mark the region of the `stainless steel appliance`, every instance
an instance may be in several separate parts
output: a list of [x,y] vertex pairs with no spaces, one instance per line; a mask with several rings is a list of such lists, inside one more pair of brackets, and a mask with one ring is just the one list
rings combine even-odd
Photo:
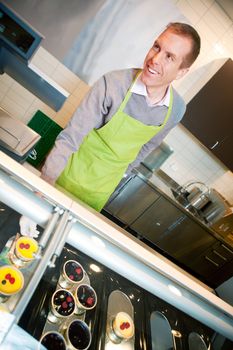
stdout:
[[229,209],[228,203],[227,202],[223,196],[216,190],[212,188],[211,187],[209,194],[209,200],[208,204],[203,210],[203,214],[209,224],[209,225],[213,225],[215,223],[226,214]]
[[181,204],[188,210],[192,212],[192,209],[195,209],[200,218],[203,218],[208,225],[212,225],[225,215],[226,212],[229,208],[226,201],[221,194],[214,189],[209,187],[200,181],[190,182],[186,185],[182,186],[175,191],[172,191],[176,199]]
[[40,140],[41,136],[22,122],[19,120],[14,118],[1,108],[0,111],[0,150],[1,150],[9,155],[13,158],[21,163],[25,160],[32,150],[36,143]]

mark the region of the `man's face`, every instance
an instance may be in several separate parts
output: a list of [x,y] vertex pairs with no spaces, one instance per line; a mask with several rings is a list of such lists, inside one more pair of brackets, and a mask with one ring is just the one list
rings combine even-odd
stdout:
[[151,91],[155,89],[163,87],[167,87],[173,80],[181,78],[188,70],[188,68],[180,68],[186,55],[191,51],[192,44],[190,39],[180,35],[174,34],[170,29],[166,29],[157,39],[145,58],[142,72],[141,79],[146,86]]

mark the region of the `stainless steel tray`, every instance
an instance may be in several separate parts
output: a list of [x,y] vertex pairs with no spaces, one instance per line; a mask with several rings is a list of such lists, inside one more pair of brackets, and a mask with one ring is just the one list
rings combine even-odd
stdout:
[[105,350],[117,349],[120,350],[131,350],[135,348],[135,338],[134,336],[130,339],[127,341],[119,343],[121,344],[116,344],[111,341],[108,336],[110,322],[115,315],[120,312],[124,312],[127,313],[134,321],[134,309],[132,304],[128,296],[122,292],[118,290],[115,290],[110,294],[108,299],[107,314],[106,332],[105,339]]

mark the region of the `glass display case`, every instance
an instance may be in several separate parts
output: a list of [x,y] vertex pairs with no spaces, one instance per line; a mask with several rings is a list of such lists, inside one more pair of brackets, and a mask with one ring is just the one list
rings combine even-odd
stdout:
[[[6,296],[6,290],[1,289],[0,318],[0,326],[1,344],[7,344],[9,334],[14,333],[16,325],[31,337],[45,345],[49,349],[63,348],[51,346],[51,342],[59,343],[65,349],[175,349],[231,349],[233,342],[233,307],[217,297],[211,290],[122,229],[86,205],[68,196],[49,185],[22,165],[0,152],[0,260],[1,268],[15,268],[23,275],[24,283],[15,294]],[[19,244],[19,220],[23,215],[37,223],[39,234],[35,239],[39,248],[33,255],[33,261],[20,263],[19,251],[27,248],[28,241]],[[12,270],[4,272],[4,280],[9,284],[16,278]],[[6,314],[10,319],[7,327],[5,323]]]

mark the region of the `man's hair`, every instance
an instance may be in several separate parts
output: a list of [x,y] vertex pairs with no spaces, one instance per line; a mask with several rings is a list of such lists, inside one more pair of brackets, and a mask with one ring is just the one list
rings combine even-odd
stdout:
[[172,32],[176,34],[181,35],[187,38],[190,38],[192,42],[192,48],[190,52],[186,56],[183,61],[181,65],[181,68],[187,68],[191,66],[192,64],[196,59],[199,54],[200,51],[201,41],[200,37],[196,30],[190,25],[185,23],[173,22],[172,22],[167,25],[166,29],[168,29],[172,31]]

